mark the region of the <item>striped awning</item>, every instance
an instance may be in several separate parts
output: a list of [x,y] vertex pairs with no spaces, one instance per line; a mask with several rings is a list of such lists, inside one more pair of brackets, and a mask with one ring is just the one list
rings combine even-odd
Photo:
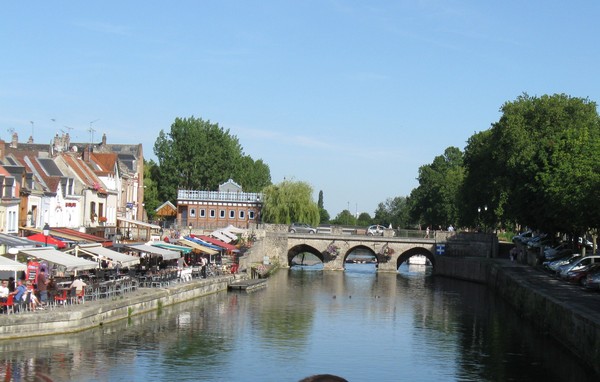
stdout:
[[180,253],[172,250],[165,249],[150,245],[142,244],[125,244],[124,247],[140,252],[144,252],[149,254],[152,256],[162,256],[163,260],[171,260],[178,259],[181,257]]
[[140,258],[135,256],[128,255],[111,250],[104,247],[100,244],[81,244],[83,245],[78,245],[75,249],[76,252],[80,250],[81,251],[89,254],[100,259],[106,259],[120,263],[122,267],[127,267],[135,265],[140,263]]

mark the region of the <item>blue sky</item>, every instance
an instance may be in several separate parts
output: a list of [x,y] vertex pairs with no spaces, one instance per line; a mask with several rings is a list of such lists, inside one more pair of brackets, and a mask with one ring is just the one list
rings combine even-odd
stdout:
[[430,163],[450,145],[463,149],[472,133],[488,129],[500,116],[498,108],[525,92],[531,95],[563,93],[600,102],[599,52],[598,47],[600,3],[589,1],[343,1],[339,0],[277,1],[199,1],[5,2],[0,13],[0,138],[8,141],[13,130],[23,143],[33,133],[35,143],[48,143],[56,133],[69,132],[76,142],[98,141],[105,132],[109,143],[143,143],[145,156],[154,160],[153,146],[160,130],[168,131],[175,118],[195,116],[218,124],[238,137],[245,153],[270,165],[273,183],[289,179],[309,182],[317,193],[323,190],[325,207],[333,217],[344,209],[373,214],[379,203],[396,196],[407,196],[417,185],[418,167]]

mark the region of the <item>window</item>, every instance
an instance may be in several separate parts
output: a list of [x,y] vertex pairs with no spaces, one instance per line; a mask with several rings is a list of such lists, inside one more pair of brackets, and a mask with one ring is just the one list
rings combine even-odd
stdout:
[[193,208],[191,209],[190,210],[190,217],[195,217],[196,215],[196,210],[197,209]]
[[225,218],[225,210],[220,210],[219,217],[221,218]]
[[254,220],[255,218],[255,211],[251,211],[253,210],[249,211],[249,218],[250,220]]
[[239,213],[239,219],[243,219],[241,220],[245,219],[245,212],[244,210],[240,210]]
[[214,209],[211,209],[210,212],[210,218],[215,218],[216,214]]
[[229,217],[230,219],[234,219],[235,217],[235,210],[230,210],[229,213]]
[[206,211],[205,209],[201,209],[200,212],[200,217],[205,218],[206,216]]
[[92,222],[94,222],[96,217],[97,217],[96,210],[96,204],[95,202],[91,202],[90,205],[90,218]]

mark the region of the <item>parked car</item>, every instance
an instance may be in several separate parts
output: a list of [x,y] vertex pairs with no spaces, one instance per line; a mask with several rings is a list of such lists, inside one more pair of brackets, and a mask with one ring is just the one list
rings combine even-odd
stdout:
[[588,274],[596,269],[600,269],[600,262],[594,262],[583,266],[584,267],[576,267],[567,272],[563,278],[568,281],[577,284],[583,284],[584,279]]
[[289,228],[289,232],[292,233],[305,233],[314,234],[318,231],[313,227],[308,224],[304,223],[292,223]]
[[581,258],[581,254],[576,253],[574,254],[568,255],[558,259],[544,263],[544,267],[550,271],[553,272],[558,272],[559,268],[564,265],[569,264],[575,261],[580,258]]
[[581,257],[570,264],[566,264],[560,267],[558,272],[560,277],[564,279],[567,277],[568,272],[573,271],[577,271],[582,269],[587,265],[600,262],[600,256],[595,255],[593,256],[587,256]]
[[597,268],[589,272],[583,280],[583,285],[586,289],[591,290],[600,290],[600,267]]
[[545,259],[546,258],[551,258],[556,256],[558,252],[565,250],[571,250],[572,248],[571,244],[567,242],[563,242],[553,247],[549,246],[545,247],[543,251]]
[[548,251],[544,251],[544,258],[546,261],[550,261],[561,258],[565,256],[573,254],[575,250],[569,247],[558,250]]
[[533,231],[529,230],[531,231],[527,231],[514,236],[513,235],[512,242],[515,243],[519,242],[521,243],[525,243],[533,237]]
[[385,228],[386,227],[379,225],[372,225],[368,227],[366,233],[369,236],[383,236]]

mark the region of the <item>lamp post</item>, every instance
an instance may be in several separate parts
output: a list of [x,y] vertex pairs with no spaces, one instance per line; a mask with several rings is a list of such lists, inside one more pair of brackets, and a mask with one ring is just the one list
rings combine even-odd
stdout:
[[188,226],[189,230],[189,235],[191,238],[192,231],[192,227],[193,229],[192,224],[189,224],[189,228]]
[[[477,212],[478,210],[478,225],[481,225],[481,215],[482,207],[478,207]],[[483,208],[484,212],[487,211],[488,207],[485,204]]]
[[43,228],[43,234],[45,238],[45,245],[47,248],[48,244],[48,237],[50,232],[50,228],[48,224],[49,223],[45,223],[45,224]]

